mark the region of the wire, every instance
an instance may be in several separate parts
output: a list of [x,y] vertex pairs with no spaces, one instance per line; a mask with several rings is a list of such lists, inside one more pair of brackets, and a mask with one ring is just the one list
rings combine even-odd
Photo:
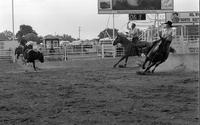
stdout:
[[110,20],[110,14],[107,21],[106,29],[107,27],[108,29],[108,27]]

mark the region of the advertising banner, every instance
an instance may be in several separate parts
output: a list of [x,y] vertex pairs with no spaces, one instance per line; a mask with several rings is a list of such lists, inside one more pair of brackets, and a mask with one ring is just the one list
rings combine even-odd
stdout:
[[166,19],[171,21],[174,23],[172,24],[185,23],[199,23],[200,19],[199,21],[199,12],[175,12],[171,13],[167,13],[166,15]]
[[120,14],[139,13],[155,13],[172,12],[173,10],[173,0],[98,0],[98,13],[101,14],[111,14],[113,13]]

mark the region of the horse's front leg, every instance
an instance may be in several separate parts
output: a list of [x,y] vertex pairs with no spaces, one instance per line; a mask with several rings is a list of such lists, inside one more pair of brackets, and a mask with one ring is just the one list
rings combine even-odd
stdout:
[[152,63],[148,66],[144,72],[145,73],[148,71],[150,71],[151,67],[155,65],[157,63],[153,62],[155,63]]
[[23,57],[22,59],[23,65],[27,65],[27,63],[25,59]]
[[142,66],[142,70],[143,69],[147,68],[145,67],[146,63],[150,60],[147,58],[146,57],[145,61]]
[[116,68],[116,67],[120,62],[126,58],[126,56],[124,56],[112,67]]
[[33,63],[33,67],[36,72],[36,70],[35,61],[31,62]]

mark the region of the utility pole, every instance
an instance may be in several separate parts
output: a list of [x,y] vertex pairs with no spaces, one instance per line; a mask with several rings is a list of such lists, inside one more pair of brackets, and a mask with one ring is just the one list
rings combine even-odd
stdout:
[[13,42],[15,38],[15,33],[14,29],[15,31],[14,26],[14,0],[12,0],[12,25],[13,37]]
[[113,13],[113,41],[115,38],[115,15]]
[[79,40],[81,39],[80,35],[81,31],[81,27],[79,26],[78,28]]

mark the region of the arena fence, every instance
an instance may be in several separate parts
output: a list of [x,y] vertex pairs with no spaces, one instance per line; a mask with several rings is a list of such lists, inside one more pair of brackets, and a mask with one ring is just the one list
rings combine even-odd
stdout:
[[176,36],[176,38],[174,39],[172,43],[172,47],[174,47],[176,51],[177,54],[190,54],[199,53],[199,37],[195,36],[186,36],[182,37],[180,36]]
[[[66,61],[72,59],[98,59],[103,58],[101,59],[108,58],[112,58],[119,57],[124,55],[124,48],[122,47],[116,47],[111,44],[103,44],[99,45],[76,45],[64,46],[57,48],[53,49],[55,50],[46,49],[42,49],[43,54],[44,52],[45,59],[50,60],[55,60]],[[172,43],[172,47],[176,50],[176,54],[183,54],[198,53],[199,51],[199,37],[195,36],[186,36],[182,37],[180,36],[176,36]],[[154,38],[157,39],[159,38]]]
[[124,54],[124,48],[122,47],[116,47],[112,45],[105,45],[107,44],[100,46],[102,47],[101,51],[102,49],[102,55],[101,53],[102,57],[102,58],[109,57],[115,57],[113,58],[118,57],[125,55]]
[[3,62],[1,61],[11,62],[15,62],[15,58],[14,51],[12,50],[1,50],[0,48],[0,61]]
[[96,45],[72,45],[74,46],[69,46],[63,47],[64,49],[64,55],[69,59],[91,59],[100,58],[101,54],[101,50],[100,46]]

